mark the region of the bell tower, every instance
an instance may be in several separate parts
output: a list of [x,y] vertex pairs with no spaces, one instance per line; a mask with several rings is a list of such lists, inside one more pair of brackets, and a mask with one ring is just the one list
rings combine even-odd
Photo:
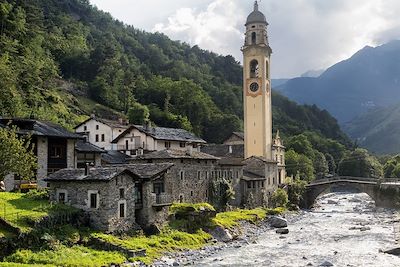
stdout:
[[267,31],[268,24],[263,13],[259,11],[258,2],[255,1],[253,10],[248,17],[245,25],[246,29],[244,46],[242,47],[243,57],[243,89],[244,111],[244,148],[245,159],[254,156],[260,156],[267,160],[272,160],[272,119],[271,96],[270,65],[270,61],[272,50],[269,45]]

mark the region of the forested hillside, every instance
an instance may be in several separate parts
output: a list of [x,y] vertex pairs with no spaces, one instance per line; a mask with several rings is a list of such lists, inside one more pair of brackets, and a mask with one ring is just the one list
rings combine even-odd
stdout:
[[[0,108],[1,116],[34,116],[38,118],[55,121],[67,127],[71,127],[92,113],[109,117],[126,116],[130,113],[149,114],[149,119],[159,126],[183,127],[196,133],[210,142],[220,142],[233,131],[242,129],[242,67],[232,56],[222,56],[176,41],[171,40],[163,34],[144,32],[115,20],[110,15],[91,6],[88,0],[33,0],[27,1],[5,0],[0,3]],[[344,143],[349,142],[335,120],[326,111],[322,111],[314,106],[300,106],[275,93],[273,97],[275,128],[281,129],[287,136],[297,134],[309,130]]]

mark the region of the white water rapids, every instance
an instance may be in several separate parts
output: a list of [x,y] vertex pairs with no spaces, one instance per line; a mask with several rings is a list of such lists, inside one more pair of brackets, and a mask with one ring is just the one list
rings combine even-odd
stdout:
[[[358,266],[375,266],[379,267],[400,266],[400,257],[379,252],[380,249],[390,249],[400,246],[396,241],[400,234],[398,230],[397,215],[394,211],[375,208],[374,203],[366,194],[342,193],[331,193],[322,197],[317,200],[316,208],[310,211],[303,211],[298,215],[288,218],[290,234],[286,235],[276,234],[274,229],[268,230],[259,236],[255,244],[250,244],[237,248],[232,247],[224,249],[214,255],[195,262],[194,266],[277,266],[281,267],[318,266]],[[323,265],[324,261],[328,265]]]

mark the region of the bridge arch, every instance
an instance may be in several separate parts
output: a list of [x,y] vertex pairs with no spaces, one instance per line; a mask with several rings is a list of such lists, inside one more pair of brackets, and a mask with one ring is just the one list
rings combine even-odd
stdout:
[[305,193],[303,197],[303,207],[308,209],[312,207],[318,197],[326,193],[333,188],[338,188],[336,187],[342,188],[355,189],[360,192],[365,193],[373,200],[374,200],[376,205],[378,205],[379,199],[379,186],[377,180],[373,181],[341,179],[335,179],[331,180],[325,180],[317,181],[308,185],[307,185]]

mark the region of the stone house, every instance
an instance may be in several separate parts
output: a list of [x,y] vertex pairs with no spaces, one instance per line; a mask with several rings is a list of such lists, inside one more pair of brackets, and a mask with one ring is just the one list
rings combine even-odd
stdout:
[[115,150],[111,142],[129,127],[129,126],[127,121],[122,119],[115,121],[98,118],[92,116],[81,123],[74,128],[76,133],[82,134],[86,136],[88,142],[106,150]]
[[89,215],[91,227],[106,232],[123,232],[140,226],[145,227],[152,224],[165,221],[167,214],[167,207],[172,203],[157,190],[163,186],[165,176],[174,164],[141,164],[107,167],[76,169],[63,169],[51,175],[45,179],[49,183],[50,195],[50,201],[61,202],[83,210]]
[[102,154],[106,153],[106,151],[90,143],[85,140],[78,140],[76,144],[75,151],[76,149],[76,156],[77,168],[84,168],[88,163],[91,167],[92,166],[98,167],[102,165]]
[[201,146],[206,143],[204,140],[183,129],[159,127],[153,127],[148,124],[144,126],[138,125],[132,125],[116,138],[112,142],[118,151],[121,151],[130,155],[141,155],[141,154],[153,151],[161,151],[166,149],[179,150],[185,151],[191,149],[199,151]]
[[130,162],[134,164],[141,163],[153,163],[157,164],[166,163],[172,163],[173,166],[166,177],[164,188],[156,190],[164,190],[167,195],[170,196],[173,202],[184,202],[191,203],[210,202],[210,188],[212,179],[217,176],[215,172],[219,158],[197,151],[185,151],[168,149],[154,152],[138,156]]
[[229,137],[222,143],[225,145],[240,145],[244,144],[244,133],[242,132],[233,132],[230,137]]
[[[19,135],[31,135],[31,144],[34,149],[34,153],[37,157],[38,165],[36,172],[36,179],[39,186],[46,187],[46,183],[42,180],[48,175],[64,168],[76,168],[77,164],[75,145],[78,140],[82,139],[81,136],[70,132],[61,126],[48,122],[30,119],[23,119],[11,118],[13,119],[0,118],[0,123],[4,125],[17,127]],[[11,191],[17,187],[22,183],[27,183],[19,178],[9,174],[5,179],[5,186],[7,191]]]

